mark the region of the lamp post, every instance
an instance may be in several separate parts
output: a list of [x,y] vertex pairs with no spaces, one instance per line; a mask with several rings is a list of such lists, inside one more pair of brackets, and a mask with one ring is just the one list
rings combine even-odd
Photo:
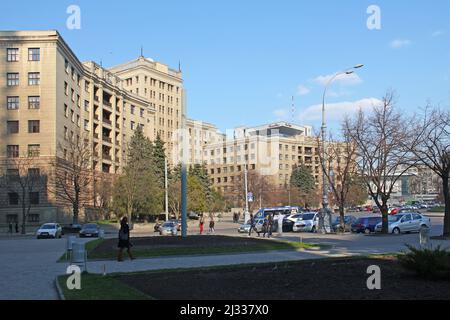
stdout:
[[325,211],[328,207],[327,176],[326,178],[325,172],[327,169],[327,158],[325,150],[326,144],[325,145],[327,131],[326,116],[325,101],[327,93],[329,87],[333,82],[338,77],[342,75],[350,75],[354,73],[354,69],[358,69],[363,67],[363,64],[360,64],[336,73],[333,76],[327,83],[325,87],[323,95],[322,112],[322,125],[321,129],[322,143],[322,159],[323,181],[323,197],[322,202],[323,208]]

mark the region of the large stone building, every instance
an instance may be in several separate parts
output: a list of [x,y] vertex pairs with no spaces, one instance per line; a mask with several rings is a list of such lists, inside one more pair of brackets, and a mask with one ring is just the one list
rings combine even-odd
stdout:
[[271,184],[277,187],[289,186],[291,173],[294,166],[303,163],[310,168],[318,186],[321,180],[321,172],[316,138],[312,134],[312,128],[308,126],[300,126],[293,124],[282,122],[253,127],[245,127],[237,128],[216,142],[205,145],[203,149],[203,154],[212,182],[216,188],[224,193],[229,191],[241,177],[247,164],[249,172],[253,171],[270,178]]
[[[172,143],[172,132],[181,125],[182,87],[181,73],[170,69],[164,65],[141,57],[133,62],[107,70],[93,62],[81,63],[57,31],[1,31],[0,36],[0,98],[2,102],[0,110],[0,159],[3,176],[14,175],[17,171],[12,164],[23,158],[33,159],[34,170],[50,176],[52,171],[48,164],[57,159],[63,160],[70,157],[71,142],[83,140],[88,142],[91,149],[90,167],[96,172],[111,174],[121,173],[126,159],[126,144],[137,127],[141,126],[146,136],[154,140],[158,132],[166,143]],[[32,203],[30,222],[35,225],[46,221],[57,220],[63,222],[68,221],[68,205],[60,202],[57,196],[43,188],[29,191],[27,195]],[[20,200],[13,183],[3,183],[0,187],[0,228],[10,222],[20,221]]]

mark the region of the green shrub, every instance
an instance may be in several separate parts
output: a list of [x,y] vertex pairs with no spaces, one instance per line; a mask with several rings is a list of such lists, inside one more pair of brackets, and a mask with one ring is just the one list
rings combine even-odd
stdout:
[[438,280],[450,280],[450,252],[447,251],[439,246],[434,249],[418,249],[412,246],[408,245],[407,246],[410,251],[404,255],[400,255],[398,259],[402,267],[408,270],[415,272],[419,277],[427,279]]

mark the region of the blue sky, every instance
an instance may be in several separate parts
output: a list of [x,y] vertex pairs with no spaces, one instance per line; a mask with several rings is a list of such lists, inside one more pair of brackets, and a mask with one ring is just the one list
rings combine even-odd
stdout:
[[[146,1],[142,0],[114,1],[43,1],[16,1],[4,2],[0,6],[0,30],[47,29],[58,29],[82,62],[86,60],[102,61],[104,66],[111,66],[136,58],[142,45],[147,56],[176,68],[181,60],[188,97],[189,117],[216,124],[222,131],[241,125],[255,125],[278,120],[291,120],[291,96],[295,95],[296,113],[294,117],[296,123],[312,125],[317,128],[320,124],[320,107],[323,84],[329,74],[362,62],[366,68],[358,70],[357,75],[335,82],[327,99],[332,130],[336,130],[343,115],[360,107],[367,108],[391,88],[397,90],[399,107],[411,114],[430,101],[448,108],[450,104],[450,0],[420,1],[382,1],[378,0],[254,1],[202,1],[198,0]],[[81,30],[66,29],[67,6],[75,4],[81,7]],[[369,16],[365,10],[373,3],[381,8],[381,30],[369,30],[365,24]]]

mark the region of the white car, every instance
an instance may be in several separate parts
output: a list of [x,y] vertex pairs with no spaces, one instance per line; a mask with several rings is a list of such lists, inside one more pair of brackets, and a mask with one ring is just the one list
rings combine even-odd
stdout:
[[305,212],[307,213],[303,213],[301,217],[297,219],[293,226],[293,232],[316,232],[318,227],[318,213],[312,212]]
[[63,237],[62,236],[62,228],[59,224],[55,223],[48,223],[44,224],[37,230],[36,235],[37,239],[46,238],[54,238],[54,239]]
[[294,213],[296,214],[292,214],[287,217],[287,219],[295,223],[298,219],[302,217],[303,213]]
[[[409,232],[419,232],[422,227],[431,228],[431,219],[420,214],[415,212],[403,212],[396,215],[390,216],[388,217],[389,221],[388,230],[389,233],[398,234]],[[382,229],[382,223],[376,224],[375,231],[380,233]]]

